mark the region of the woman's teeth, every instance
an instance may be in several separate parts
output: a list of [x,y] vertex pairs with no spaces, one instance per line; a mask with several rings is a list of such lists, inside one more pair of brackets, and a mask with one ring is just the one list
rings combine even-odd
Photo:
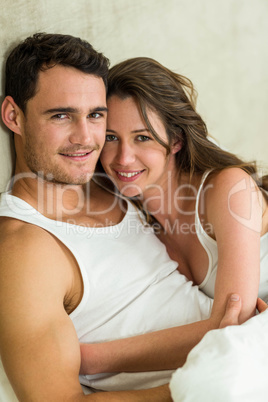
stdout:
[[142,171],[137,171],[139,172],[133,172],[129,173],[125,172],[118,172],[118,174],[124,177],[125,177],[129,178],[134,176],[140,173]]

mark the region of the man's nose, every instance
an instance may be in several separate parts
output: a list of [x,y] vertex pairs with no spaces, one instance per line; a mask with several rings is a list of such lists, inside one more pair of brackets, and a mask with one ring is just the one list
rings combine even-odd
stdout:
[[72,132],[69,138],[69,139],[72,144],[76,144],[85,145],[91,144],[93,136],[92,128],[90,126],[88,119],[84,118],[86,119],[80,119],[76,121],[72,128]]

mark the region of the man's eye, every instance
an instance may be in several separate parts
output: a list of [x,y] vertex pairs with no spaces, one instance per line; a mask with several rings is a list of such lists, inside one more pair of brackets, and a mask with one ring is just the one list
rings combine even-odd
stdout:
[[89,116],[90,118],[97,119],[103,116],[101,115],[103,114],[101,114],[97,112],[93,112],[95,113],[91,113]]
[[52,119],[54,119],[62,120],[68,117],[66,114],[60,113],[58,114],[54,115],[53,114]]
[[106,142],[110,142],[118,140],[116,139],[118,138],[114,135],[109,134],[107,135],[106,136]]
[[141,142],[145,142],[151,140],[151,138],[147,136],[143,135],[138,135],[136,138],[137,140]]

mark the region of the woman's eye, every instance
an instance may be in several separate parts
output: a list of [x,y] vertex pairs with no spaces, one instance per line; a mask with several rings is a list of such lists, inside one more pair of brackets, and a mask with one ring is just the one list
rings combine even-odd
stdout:
[[143,135],[138,135],[136,138],[137,140],[141,142],[145,142],[151,140],[151,138],[147,136]]
[[118,138],[114,135],[109,134],[107,135],[106,136],[106,142],[110,142],[118,140],[116,139]]

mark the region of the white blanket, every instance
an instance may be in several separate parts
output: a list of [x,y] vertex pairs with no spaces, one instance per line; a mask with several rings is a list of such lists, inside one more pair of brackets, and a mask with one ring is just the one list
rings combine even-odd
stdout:
[[244,324],[240,326],[233,326],[218,330],[211,331],[205,335],[201,342],[191,351],[184,366],[176,371],[173,375],[170,383],[170,387],[173,400],[177,402],[264,402],[268,402],[268,309],[265,312],[254,317]]

